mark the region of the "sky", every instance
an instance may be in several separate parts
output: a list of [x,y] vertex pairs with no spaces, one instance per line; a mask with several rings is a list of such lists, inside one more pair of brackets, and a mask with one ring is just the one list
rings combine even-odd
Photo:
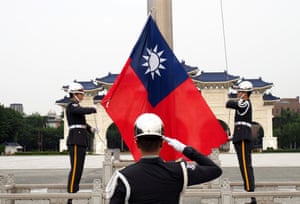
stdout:
[[[66,95],[61,86],[71,84],[73,80],[88,81],[104,76],[110,73],[120,73],[147,20],[147,0],[6,0],[1,0],[0,5],[0,104],[7,107],[12,103],[22,103],[26,114],[39,113],[44,116],[52,109],[59,114],[62,109],[54,103]],[[260,78],[275,85],[268,91],[275,96],[282,98],[294,98],[300,95],[299,91],[300,83],[299,75],[300,65],[300,0],[253,0],[249,1],[233,0],[173,0],[173,50],[179,61],[183,60],[189,65],[198,67],[200,71],[211,72],[220,72],[227,70],[230,74],[247,78]],[[227,65],[225,59],[224,34],[226,45]],[[221,4],[222,3],[224,23],[222,23]]]

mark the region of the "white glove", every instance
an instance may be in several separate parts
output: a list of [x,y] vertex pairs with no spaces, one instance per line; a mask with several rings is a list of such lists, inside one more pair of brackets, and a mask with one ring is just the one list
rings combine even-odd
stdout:
[[183,151],[186,146],[186,145],[182,143],[176,139],[171,138],[164,136],[163,139],[171,146],[176,150],[179,152],[183,152]]
[[97,113],[97,106],[95,105],[90,106],[96,110]]
[[92,126],[91,131],[93,133],[97,134],[101,131],[97,128],[93,128]]

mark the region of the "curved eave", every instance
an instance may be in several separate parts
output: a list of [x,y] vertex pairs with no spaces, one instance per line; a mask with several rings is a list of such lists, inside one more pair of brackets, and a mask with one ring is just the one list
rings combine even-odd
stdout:
[[55,104],[63,107],[66,107],[68,105],[65,103],[57,103]]
[[280,97],[273,96],[272,94],[264,94],[263,96],[264,104],[267,105],[273,105],[278,102],[280,101]]
[[106,95],[98,95],[93,98],[94,103],[100,103],[104,97]]
[[255,90],[253,91],[258,90],[264,90],[271,89],[273,85],[274,84],[272,84],[268,85],[259,87],[256,87],[252,88]]
[[97,80],[96,81],[97,83],[105,86],[111,86],[114,82],[113,83],[105,82]]
[[111,86],[115,81],[118,78],[119,74],[114,74],[109,72],[106,76],[99,78],[97,78],[95,79],[96,83],[101,84],[103,84],[107,86]]
[[55,104],[62,106],[66,106],[71,100],[68,96],[66,96],[63,98],[55,101]]
[[192,77],[192,80],[200,84],[225,84],[232,83],[237,81],[240,80],[240,76],[236,76],[228,74],[227,71],[221,72],[208,72],[200,71],[202,72],[198,75],[194,77]]
[[192,78],[193,81],[200,84],[215,84],[226,83],[230,83],[235,82],[239,80],[239,78],[230,80],[218,81],[204,81],[198,80],[194,78]]
[[190,76],[197,74],[199,72],[199,68],[195,66],[191,66],[186,64],[185,61],[186,60],[182,60],[180,63],[183,68],[188,74],[188,75],[192,75]]
[[66,107],[68,103],[66,102],[57,102],[54,104],[64,107]]
[[93,92],[98,91],[102,91],[105,89],[102,87],[100,87],[98,88],[86,90],[83,91],[85,92]]
[[197,69],[196,69],[186,72],[190,75],[194,75],[198,73],[200,71]]

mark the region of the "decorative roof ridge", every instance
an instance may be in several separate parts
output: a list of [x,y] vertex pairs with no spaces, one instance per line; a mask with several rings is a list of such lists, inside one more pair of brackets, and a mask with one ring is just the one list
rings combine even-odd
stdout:
[[[90,92],[88,91],[100,90],[98,91],[103,90],[103,86],[102,86],[98,84],[97,84],[95,80],[85,81],[73,80],[73,82],[78,83],[82,85],[85,91]],[[63,85],[62,88],[65,92],[68,92],[69,85]]]
[[227,82],[236,81],[240,79],[240,76],[235,76],[230,74],[225,70],[221,72],[222,71],[214,71],[206,72],[203,70],[201,70],[197,76],[192,77],[192,79],[206,83],[210,83],[215,82],[213,83],[223,82]]

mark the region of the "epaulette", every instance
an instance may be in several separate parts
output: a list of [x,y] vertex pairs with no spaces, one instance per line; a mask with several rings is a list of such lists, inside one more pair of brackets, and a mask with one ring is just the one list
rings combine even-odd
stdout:
[[77,103],[73,103],[72,106],[74,107],[78,107],[80,105]]

